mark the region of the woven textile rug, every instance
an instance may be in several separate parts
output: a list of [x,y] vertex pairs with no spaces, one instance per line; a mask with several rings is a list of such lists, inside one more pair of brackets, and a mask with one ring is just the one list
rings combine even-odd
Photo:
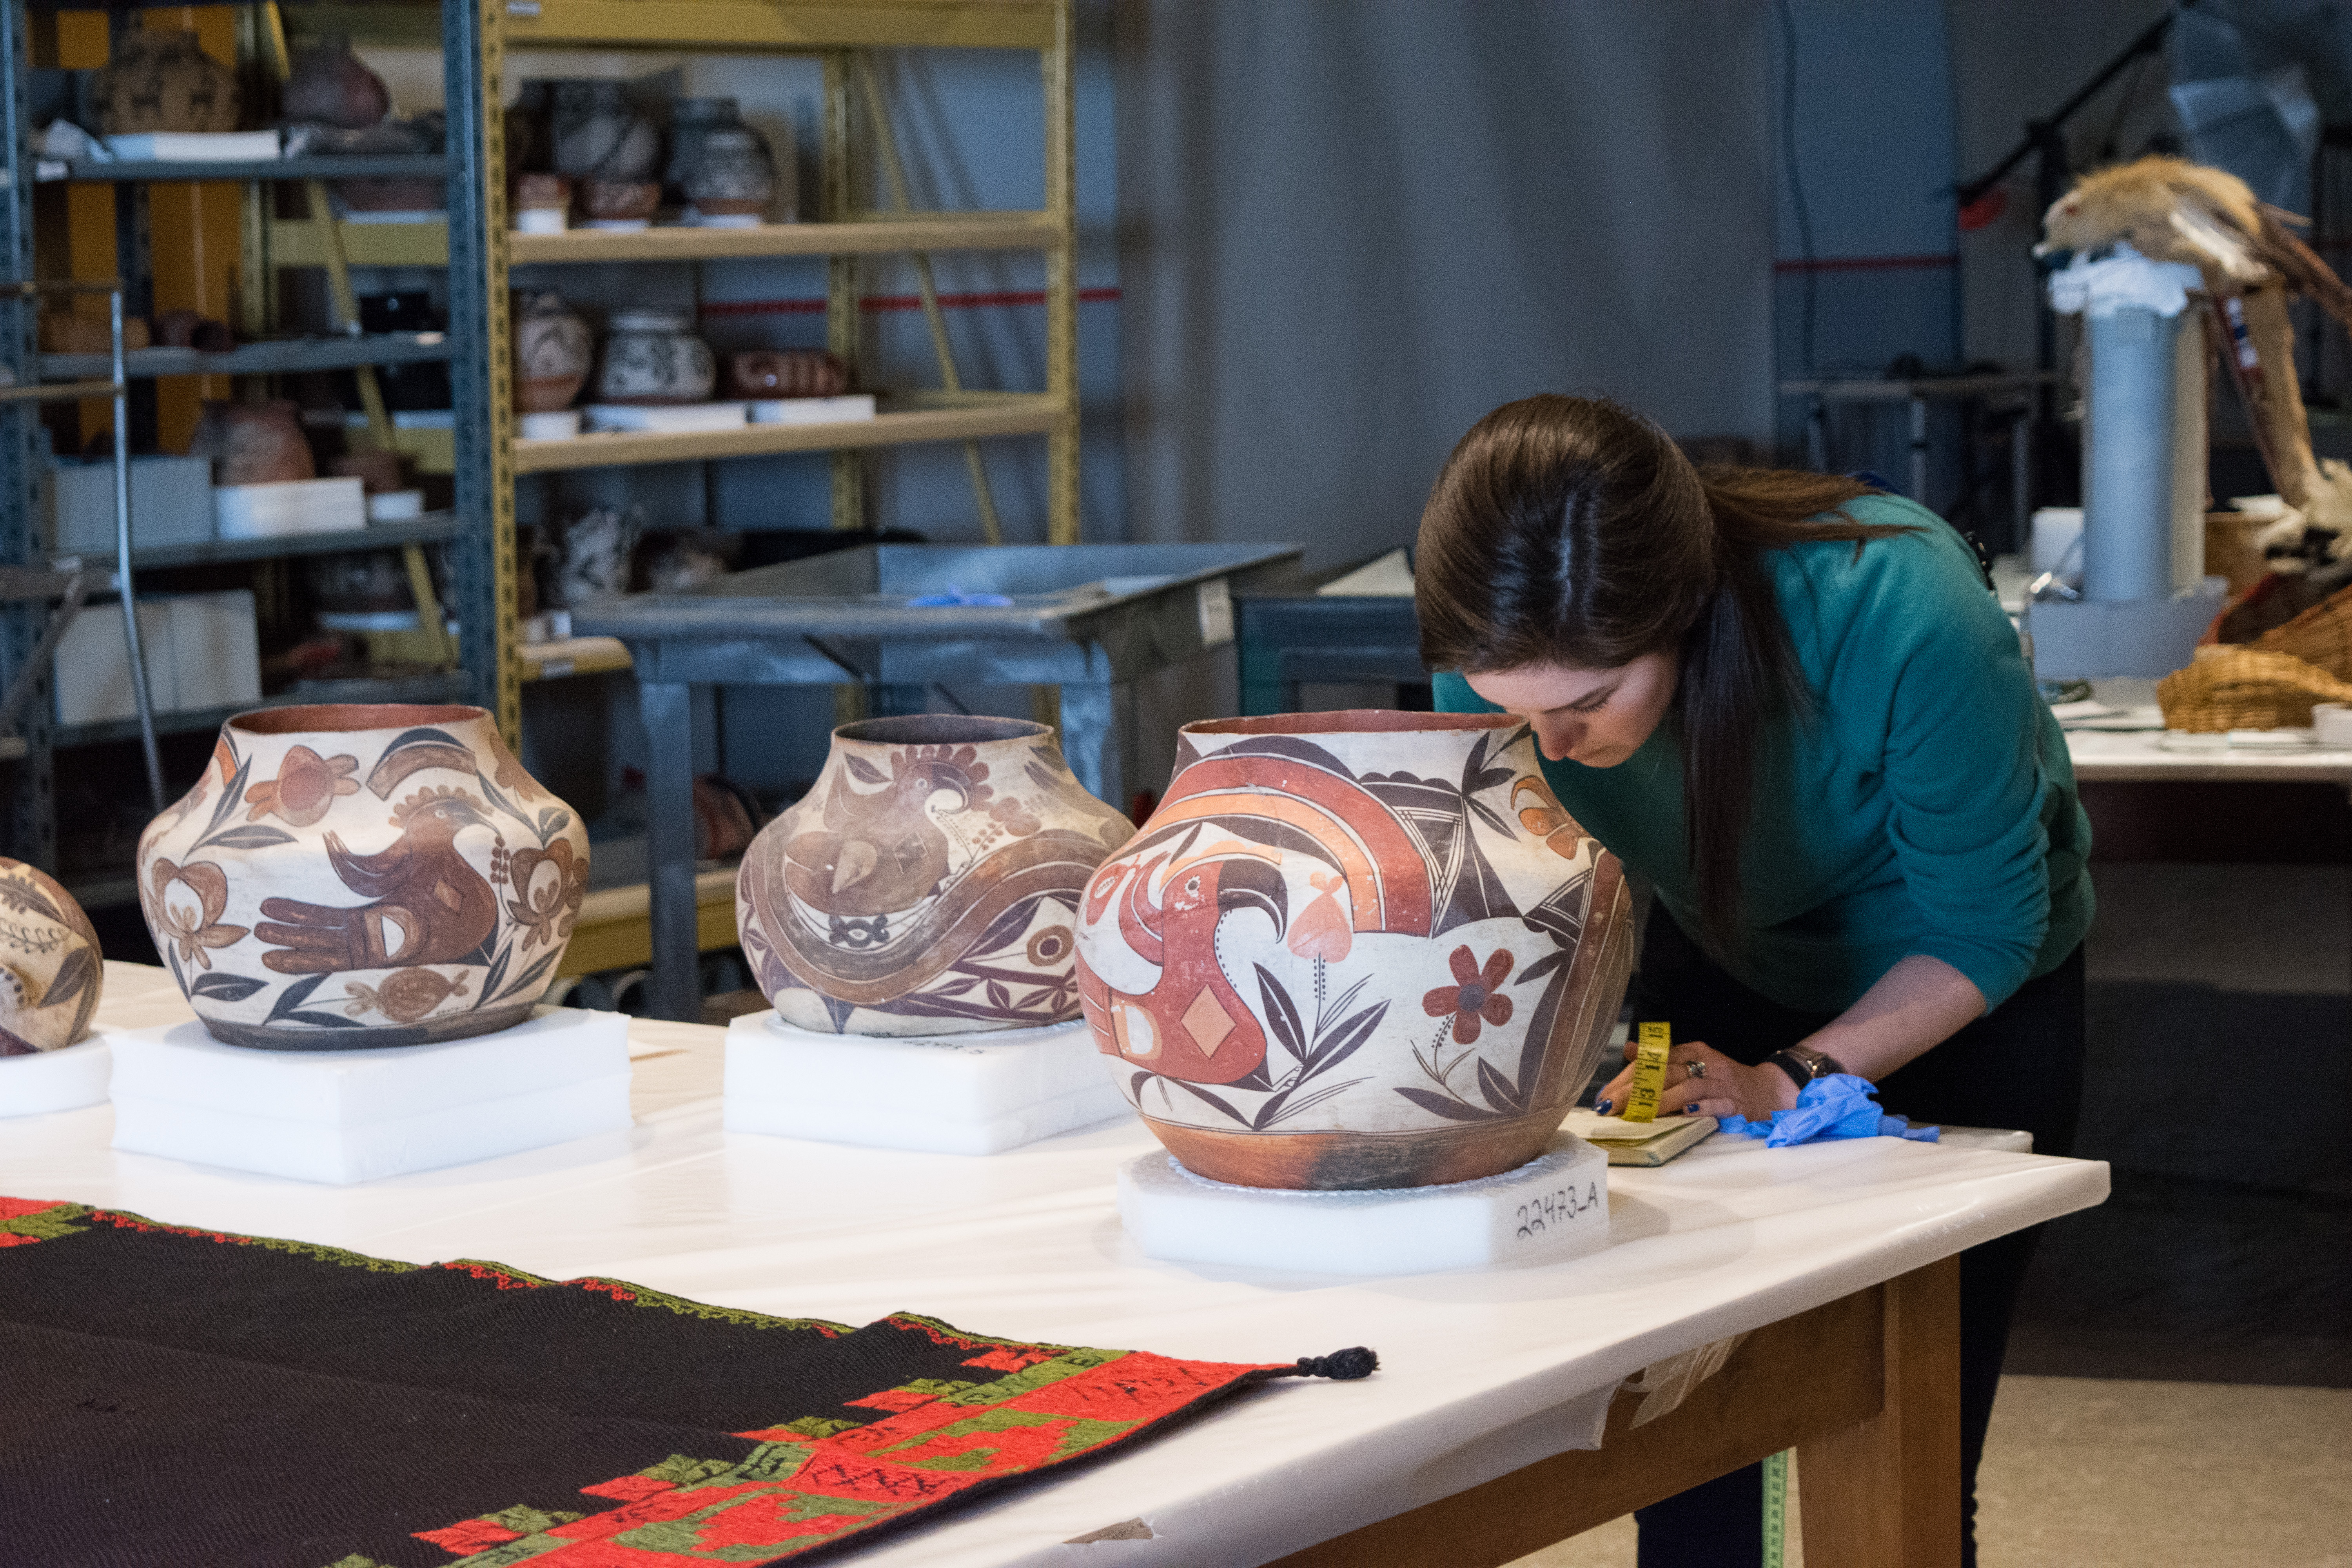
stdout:
[[639,1568],[793,1559],[1115,1447],[1202,1405],[1271,1376],[1364,1374],[1368,1352],[1269,1366],[1181,1361],[1141,1352],[1027,1343],[982,1336],[906,1312],[861,1327],[724,1310],[603,1278],[552,1281],[482,1261],[413,1265],[302,1243],[180,1227],[79,1204],[0,1198],[0,1558],[15,1568],[232,1564],[239,1568]]

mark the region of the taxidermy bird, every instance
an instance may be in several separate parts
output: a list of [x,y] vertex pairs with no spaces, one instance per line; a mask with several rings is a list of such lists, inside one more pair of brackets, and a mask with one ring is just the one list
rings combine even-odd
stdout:
[[489,826],[476,803],[462,792],[426,789],[404,805],[397,818],[404,831],[389,847],[369,856],[353,855],[331,830],[325,838],[329,862],[343,886],[372,902],[352,907],[326,906],[281,898],[264,900],[256,935],[278,948],[262,955],[265,965],[279,973],[317,973],[467,961],[492,935],[498,918],[497,898],[489,883],[455,847],[456,835],[467,826]]
[[2259,201],[2244,181],[2224,171],[2167,156],[2150,156],[2089,174],[2048,209],[2043,220],[2044,240],[2033,248],[2037,257],[2063,249],[2090,254],[2122,240],[2150,259],[2198,266],[2213,291],[2232,293],[2274,280],[2314,300],[2338,321],[2352,324],[2352,290],[2286,226],[2308,221]]
[[1217,931],[1223,919],[1238,910],[1254,910],[1267,916],[1279,936],[1286,925],[1288,895],[1277,868],[1256,858],[1195,861],[1171,873],[1161,906],[1150,902],[1149,884],[1159,862],[1140,866],[1124,890],[1119,917],[1121,933],[1138,955],[1161,965],[1160,978],[1150,992],[1139,995],[1109,992],[1115,1041],[1127,1058],[1172,1079],[1199,1083],[1235,1083],[1256,1079],[1262,1088],[1266,1051],[1265,1033],[1223,971],[1218,957]]

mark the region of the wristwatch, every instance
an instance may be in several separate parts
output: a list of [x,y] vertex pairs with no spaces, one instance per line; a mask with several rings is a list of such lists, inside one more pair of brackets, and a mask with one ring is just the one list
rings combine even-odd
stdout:
[[1847,1069],[1834,1058],[1824,1053],[1801,1046],[1793,1046],[1774,1054],[1767,1060],[1787,1075],[1801,1091],[1811,1082],[1826,1076],[1846,1073]]

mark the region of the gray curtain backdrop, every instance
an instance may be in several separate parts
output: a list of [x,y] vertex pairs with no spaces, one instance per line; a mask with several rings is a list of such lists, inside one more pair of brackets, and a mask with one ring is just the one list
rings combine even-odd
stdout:
[[1115,14],[1125,410],[1132,539],[1299,541],[1313,564],[1333,564],[1409,542],[1434,471],[1463,430],[1495,405],[1540,390],[1608,393],[1651,415],[1679,437],[1737,436],[1769,443],[1772,426],[1770,8],[1755,0],[1118,0]]

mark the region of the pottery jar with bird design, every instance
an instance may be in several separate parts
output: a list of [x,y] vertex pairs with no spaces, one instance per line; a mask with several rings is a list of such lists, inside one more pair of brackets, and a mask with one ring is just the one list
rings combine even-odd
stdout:
[[231,1044],[277,1049],[345,1049],[416,1044],[490,1032],[524,1021],[553,976],[584,898],[588,861],[585,826],[525,772],[484,710],[461,706],[333,705],[267,709],[230,719],[194,788],[145,829],[137,858],[142,907],[163,960],[213,1036]]
[[1087,884],[1077,928],[1079,997],[1108,1069],[1148,1125],[1183,1166],[1213,1180],[1268,1188],[1367,1189],[1458,1182],[1500,1173],[1539,1155],[1607,1047],[1629,975],[1634,934],[1621,867],[1563,810],[1543,778],[1530,730],[1511,716],[1360,711],[1276,716],[1189,724],[1180,733],[1176,772],[1156,813]]
[[837,728],[825,765],[810,795],[763,829],[745,855],[738,881],[739,932],[758,982],[785,1024],[829,1033],[924,1036],[1053,1026],[1077,1016],[1074,932],[1080,890],[1097,864],[1135,831],[1127,817],[1088,795],[1069,770],[1047,725],[979,716],[925,715],[866,721]]

